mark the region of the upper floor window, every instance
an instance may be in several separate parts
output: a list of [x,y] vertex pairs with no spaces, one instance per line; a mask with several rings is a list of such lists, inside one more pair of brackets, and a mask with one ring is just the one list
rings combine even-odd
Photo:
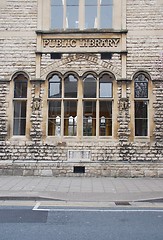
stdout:
[[27,103],[27,89],[28,81],[26,77],[22,74],[19,74],[14,80],[14,97],[13,101],[14,109],[13,128],[13,135],[25,135],[26,133],[26,121]]
[[149,80],[144,73],[138,73],[134,80],[134,89],[135,107],[135,136],[148,136],[148,114],[149,110],[148,91],[148,84]]
[[90,29],[99,28],[97,29],[104,28],[112,28],[113,3],[113,0],[51,0],[51,28],[54,29]]

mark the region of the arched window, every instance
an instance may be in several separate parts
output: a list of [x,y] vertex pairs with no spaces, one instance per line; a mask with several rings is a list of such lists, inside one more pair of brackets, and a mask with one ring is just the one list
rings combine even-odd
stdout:
[[56,74],[55,74],[51,76],[48,83],[49,83],[48,95],[49,99],[48,104],[48,135],[51,136],[60,136],[61,132],[61,106],[62,88],[62,79]]
[[112,107],[113,89],[113,77],[108,74],[103,74],[99,81],[99,99],[100,97],[99,104],[99,135],[102,136],[111,136],[112,134]]
[[48,105],[48,136],[56,136],[60,138],[65,137],[80,137],[78,138],[87,137],[108,137],[113,136],[113,116],[113,85],[115,85],[114,77],[111,73],[107,72],[102,72],[99,76],[95,73],[91,72],[83,74],[83,77],[79,77],[76,73],[69,72],[64,75],[57,73],[53,73],[48,80],[48,97],[47,101]]
[[76,98],[77,98],[77,82],[78,84],[77,78],[73,75],[71,74],[64,78],[64,98],[69,98],[68,100],[64,99],[64,136],[76,136],[77,134],[77,99],[73,99]]
[[113,76],[108,73],[104,73],[100,76],[101,77],[96,79],[92,74],[87,75],[84,79],[83,82],[83,98],[84,96],[83,103],[83,136],[112,136],[112,111],[113,89]]
[[[76,136],[77,132],[77,98],[77,87],[77,83],[78,83],[77,79],[74,75],[70,74],[68,74],[65,78],[61,77],[56,74],[49,79],[49,83],[48,114],[48,135],[51,136],[62,136],[60,135],[69,136]],[[62,91],[62,87],[63,85],[64,92]],[[64,118],[61,117],[64,116]]]
[[26,133],[26,123],[27,105],[27,93],[28,79],[22,74],[18,74],[14,79],[14,97],[13,102],[14,106],[14,110],[13,129],[13,135],[25,135]]
[[134,79],[134,93],[135,105],[134,103],[135,111],[135,136],[148,136],[148,107],[149,103],[148,96],[148,86],[149,80],[145,73],[137,73]]
[[83,136],[96,136],[96,106],[97,88],[97,79],[91,74],[89,74],[84,78],[83,83],[83,95],[84,99],[83,106]]

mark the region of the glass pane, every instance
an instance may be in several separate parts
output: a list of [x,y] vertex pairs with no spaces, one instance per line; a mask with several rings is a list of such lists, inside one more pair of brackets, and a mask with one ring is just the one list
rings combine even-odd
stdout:
[[147,101],[142,101],[138,102],[135,102],[135,135],[138,136],[147,136],[148,132],[148,116],[147,103],[148,105]]
[[110,7],[109,5],[107,6],[103,5],[105,6],[101,6],[100,11],[100,28],[112,28],[112,13],[113,9],[112,8],[112,4]]
[[13,134],[16,135],[25,135],[26,125],[26,101],[15,101],[14,104],[14,119]]
[[72,1],[68,0],[70,1],[67,0],[66,16],[66,28],[70,28],[75,29],[73,28],[78,28],[79,18],[78,20],[79,16],[78,18],[79,8],[79,1],[77,0],[70,0]]
[[67,136],[76,136],[77,132],[77,101],[65,101],[64,104],[64,135]]
[[147,131],[148,133],[148,127],[147,129],[148,123],[147,119],[135,119],[135,136],[147,136],[148,135]]
[[62,86],[60,78],[56,75],[54,75],[49,81],[49,98],[60,98],[62,95]]
[[92,75],[88,75],[84,80],[84,98],[96,98],[96,80]]
[[148,82],[148,78],[143,74],[139,74],[135,79],[135,82]]
[[63,5],[64,0],[51,0],[51,5],[54,6],[52,5],[58,6]]
[[66,98],[76,98],[77,96],[77,80],[73,75],[69,75],[66,79],[65,77],[64,88],[64,94]]
[[109,5],[113,4],[113,0],[100,0],[101,5]]
[[63,27],[63,1],[61,0],[52,0],[51,3],[51,28],[60,29],[64,28]]
[[84,101],[83,118],[83,136],[96,136],[96,102],[94,101]]
[[27,80],[15,80],[14,83],[14,98],[27,98]]
[[85,27],[86,29],[91,28],[97,28],[97,0],[86,0],[85,3]]
[[148,83],[146,82],[135,82],[135,98],[147,98],[148,96]]
[[112,102],[108,101],[100,101],[100,115],[99,113],[100,118],[99,135],[102,136],[111,136],[112,134]]
[[135,118],[147,118],[147,103],[148,105],[147,101],[138,101],[136,102],[135,103]]
[[111,98],[112,98],[112,83],[106,83],[100,82],[100,98],[108,98],[106,97]]
[[100,90],[99,94],[100,98],[104,98],[109,97],[107,98],[112,98],[113,94],[112,95],[113,89],[113,85],[112,83],[113,77],[107,74],[104,74],[100,79]]
[[49,102],[48,117],[48,135],[53,136],[60,136],[61,130],[61,102],[57,101],[51,101]]
[[141,74],[134,80],[135,84],[135,98],[148,98],[148,80],[145,75]]

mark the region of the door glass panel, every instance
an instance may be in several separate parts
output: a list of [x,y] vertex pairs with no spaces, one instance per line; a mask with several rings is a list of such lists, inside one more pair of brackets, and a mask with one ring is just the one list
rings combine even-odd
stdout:
[[83,136],[96,136],[96,101],[84,101],[83,118]]
[[76,136],[77,134],[77,101],[64,101],[64,135],[67,136]]
[[48,135],[51,136],[60,136],[61,132],[61,102],[59,101],[51,101],[49,102],[48,117]]

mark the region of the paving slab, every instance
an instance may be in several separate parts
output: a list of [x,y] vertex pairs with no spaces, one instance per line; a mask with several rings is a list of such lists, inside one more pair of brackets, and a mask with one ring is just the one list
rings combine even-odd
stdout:
[[39,198],[50,199],[63,201],[88,202],[104,202],[127,201],[136,201],[152,199],[163,199],[163,178],[113,178],[101,177],[97,178],[89,177],[91,178],[81,177],[37,177],[7,176],[0,176],[0,200],[5,199],[24,198],[30,199]]

